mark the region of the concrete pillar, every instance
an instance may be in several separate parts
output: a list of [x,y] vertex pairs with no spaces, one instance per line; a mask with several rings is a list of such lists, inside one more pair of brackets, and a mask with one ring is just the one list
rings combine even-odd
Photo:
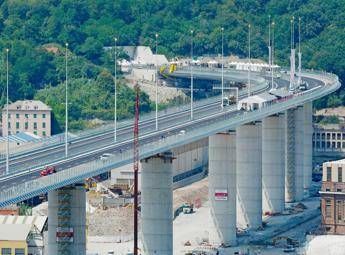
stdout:
[[295,149],[294,151],[295,145],[295,109],[290,109],[285,112],[285,121],[284,119],[285,125],[285,202],[293,202],[295,199]]
[[172,184],[173,180],[172,171],[172,153],[163,153],[145,159],[141,161],[142,166],[141,205],[141,239],[143,247],[143,251],[145,255],[173,255],[173,211]]
[[86,255],[86,196],[85,189],[83,184],[75,184],[75,185],[64,187],[57,190],[51,191],[48,194],[48,255]]
[[284,135],[284,114],[280,114],[264,118],[262,124],[262,183],[263,213],[276,213],[284,211],[285,194],[285,190],[284,186],[285,182],[285,166]]
[[304,195],[304,190],[303,186],[304,180],[304,138],[305,140],[304,133],[304,122],[305,116],[303,107],[297,107],[297,108],[295,112],[296,117],[295,118],[295,152],[295,201],[299,201],[303,199]]
[[304,105],[304,159],[304,191],[305,195],[309,195],[309,189],[311,185],[312,177],[312,156],[313,152],[312,139],[313,134],[312,117],[312,102],[309,102]]
[[234,131],[230,131],[229,133],[221,133],[209,137],[209,198],[211,205],[210,209],[215,229],[215,231],[209,231],[212,233],[217,233],[217,236],[210,236],[210,241],[213,243],[221,243],[226,246],[236,245],[236,135]]
[[261,123],[257,122],[257,123],[246,124],[236,129],[236,151],[237,149],[236,158],[237,192],[237,226],[241,228],[250,228],[255,229],[262,225],[262,138],[261,140],[262,132]]

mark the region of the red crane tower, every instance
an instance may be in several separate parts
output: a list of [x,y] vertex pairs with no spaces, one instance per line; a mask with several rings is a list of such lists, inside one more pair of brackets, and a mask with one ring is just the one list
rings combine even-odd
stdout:
[[134,162],[133,166],[134,170],[134,255],[138,255],[138,179],[139,157],[139,98],[140,88],[138,83],[136,83],[134,87],[136,95],[135,106],[134,130],[133,148],[134,156]]

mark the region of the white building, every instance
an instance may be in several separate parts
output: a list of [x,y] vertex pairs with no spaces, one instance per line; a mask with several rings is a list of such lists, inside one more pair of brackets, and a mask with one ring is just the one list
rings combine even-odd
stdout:
[[5,136],[22,132],[28,132],[43,137],[51,136],[51,108],[42,102],[34,100],[26,100],[22,101],[17,101],[13,103],[8,105],[8,122],[6,116],[6,112],[7,106],[5,105],[2,111],[2,124],[3,136]]

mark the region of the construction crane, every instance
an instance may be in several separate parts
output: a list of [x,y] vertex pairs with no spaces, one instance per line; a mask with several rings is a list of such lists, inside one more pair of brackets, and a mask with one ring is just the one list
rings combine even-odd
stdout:
[[134,255],[138,255],[138,179],[139,157],[139,96],[140,90],[139,85],[137,82],[134,87],[136,95],[135,106],[134,130],[134,137],[133,142],[134,162],[133,167],[134,173]]

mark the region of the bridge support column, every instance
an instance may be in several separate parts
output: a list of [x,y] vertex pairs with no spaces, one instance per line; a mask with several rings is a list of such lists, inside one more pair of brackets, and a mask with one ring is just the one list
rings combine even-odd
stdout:
[[173,210],[172,185],[173,181],[172,174],[172,162],[173,158],[171,153],[163,153],[141,160],[142,168],[141,203],[141,238],[143,249],[145,255],[173,255]]
[[211,203],[211,207],[210,209],[215,229],[212,233],[217,233],[217,236],[210,236],[210,242],[221,243],[227,246],[236,245],[236,166],[236,134],[233,130],[228,133],[220,133],[209,137],[209,198]]
[[262,131],[261,122],[246,124],[236,129],[236,151],[237,149],[236,158],[237,192],[237,225],[242,228],[249,228],[256,229],[262,225]]
[[268,117],[263,120],[262,125],[262,183],[263,213],[276,213],[284,211],[285,191],[284,187],[285,179],[285,166],[284,162],[285,158],[284,143],[284,114],[279,114],[277,115]]
[[309,102],[304,105],[304,129],[304,192],[308,197],[309,193],[309,190],[311,185],[312,177],[312,156],[313,152],[312,139],[313,132],[312,119],[312,102]]
[[285,130],[286,143],[285,152],[286,150],[285,167],[285,202],[293,202],[302,200],[303,198],[304,168],[304,147],[303,143],[304,137],[304,108],[300,106],[294,109],[290,109],[286,111],[286,132]]
[[295,174],[295,201],[299,201],[303,199],[304,195],[304,190],[303,186],[304,180],[304,138],[305,140],[304,133],[304,122],[305,116],[303,107],[297,107],[295,114],[296,114],[295,122],[296,120],[295,129],[295,169],[296,167]]
[[85,189],[83,184],[76,184],[71,186],[67,186],[53,191],[49,191],[48,196],[48,255],[86,255],[86,196]]

